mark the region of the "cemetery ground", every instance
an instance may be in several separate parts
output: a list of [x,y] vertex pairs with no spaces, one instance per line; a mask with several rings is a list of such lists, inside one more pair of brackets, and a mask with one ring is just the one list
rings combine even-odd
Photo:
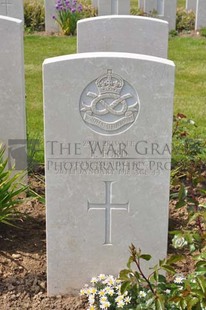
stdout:
[[[0,310],[22,310],[31,309],[42,310],[47,309],[64,310],[84,310],[88,308],[85,299],[78,296],[63,296],[47,297],[46,288],[46,247],[45,206],[38,197],[44,197],[44,170],[43,166],[39,166],[29,177],[30,194],[17,209],[25,215],[20,221],[15,222],[16,227],[0,225],[0,242],[1,246],[0,255]],[[175,210],[174,206],[176,201],[171,199],[170,204],[170,217],[169,222],[170,230],[183,229],[187,229],[187,215],[185,209]],[[177,274],[186,274],[193,270],[193,262],[190,255],[187,251],[181,251],[181,254],[186,254],[186,259],[182,262],[176,265]],[[169,255],[177,253],[171,245],[171,237],[169,237],[169,245],[168,249]],[[188,229],[194,229],[190,224]],[[38,195],[33,195],[33,191]],[[201,201],[206,203],[206,199]],[[129,256],[129,247],[128,249],[128,258]]]
[[[26,89],[27,115],[27,128],[29,139],[38,139],[40,143],[33,160],[40,162],[39,168],[31,172],[29,179],[30,193],[19,207],[19,211],[27,215],[16,223],[19,228],[8,226],[0,225],[0,241],[1,245],[0,252],[0,309],[4,310],[45,309],[69,309],[74,310],[87,309],[85,301],[79,297],[65,296],[47,297],[46,290],[46,246],[45,223],[45,205],[38,197],[44,197],[44,170],[42,165],[43,159],[43,139],[42,94],[42,73],[41,64],[45,58],[61,55],[75,53],[76,37],[67,37],[31,35],[25,37]],[[204,138],[206,134],[205,122],[206,110],[205,102],[206,94],[205,63],[206,39],[198,36],[191,37],[190,36],[171,38],[169,44],[169,58],[175,62],[176,66],[175,105],[174,114],[183,113],[196,122],[199,127],[192,129],[192,136]],[[185,209],[174,210],[175,199],[170,201],[170,230],[181,229],[187,225]],[[177,273],[187,273],[192,270],[193,264],[189,254],[187,259],[177,266]],[[169,255],[175,251],[170,244]],[[201,167],[200,172],[204,174],[205,167]],[[39,195],[34,195],[32,191]],[[202,202],[206,202],[205,198]]]

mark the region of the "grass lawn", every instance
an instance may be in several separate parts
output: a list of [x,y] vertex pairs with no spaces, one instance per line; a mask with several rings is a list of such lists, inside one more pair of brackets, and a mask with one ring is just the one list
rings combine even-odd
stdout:
[[[206,49],[206,38],[179,37],[170,38],[169,45],[169,58],[175,62],[176,66],[176,79],[175,92],[174,113],[182,112],[197,123],[198,127],[194,133],[202,137],[206,137],[206,128],[205,124],[206,114],[206,65],[205,61]],[[40,139],[40,149],[43,151],[43,115],[42,76],[42,62],[47,58],[62,55],[75,53],[76,49],[76,37],[45,36],[33,35],[25,35],[25,60],[26,82],[26,96],[27,118],[27,131],[29,139]],[[40,151],[34,158],[43,163],[43,152]]]

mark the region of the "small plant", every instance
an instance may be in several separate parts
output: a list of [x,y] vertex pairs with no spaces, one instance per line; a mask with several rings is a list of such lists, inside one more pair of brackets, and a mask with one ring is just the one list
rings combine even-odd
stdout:
[[[119,278],[115,278],[111,275],[109,276],[101,275],[96,278],[92,278],[91,282],[91,286],[86,285],[80,292],[80,295],[87,295],[89,306],[88,310],[98,310],[102,309],[115,310],[119,309],[138,310],[142,309],[147,310],[204,310],[206,306],[206,252],[197,258],[196,268],[195,272],[191,273],[187,276],[180,274],[176,274],[175,270],[173,265],[184,258],[181,256],[172,256],[167,259],[160,260],[158,265],[153,268],[151,274],[146,276],[143,271],[141,265],[142,260],[149,261],[152,257],[147,254],[142,254],[141,250],[137,250],[133,244],[130,247],[130,256],[127,264],[127,268],[120,272]],[[166,272],[172,275],[169,280],[161,273]],[[136,270],[131,269],[133,264]]]
[[[120,278],[123,282],[121,288],[121,292],[123,295],[126,290],[134,303],[130,309],[152,309],[156,310],[171,309],[180,310],[205,309],[206,305],[206,283],[205,254],[198,258],[199,263],[197,263],[195,272],[192,272],[187,275],[176,274],[174,266],[175,263],[183,259],[183,256],[172,256],[166,259],[160,260],[158,265],[155,266],[149,276],[146,276],[142,270],[141,265],[141,261],[144,260],[149,261],[152,257],[146,254],[142,254],[141,251],[136,249],[134,245],[130,245],[130,257],[127,265],[128,269],[122,270],[120,273]],[[168,280],[162,273],[164,271],[172,275],[172,279]],[[131,267],[133,263],[136,267],[135,272]]]
[[16,209],[16,207],[22,200],[16,196],[25,191],[26,191],[27,187],[21,184],[20,180],[22,176],[23,175],[19,174],[12,175],[13,171],[8,171],[7,168],[7,164],[8,160],[5,160],[4,157],[5,149],[1,147],[0,150],[0,223],[2,223],[12,225],[12,223],[11,222],[15,220],[20,218],[20,214]]
[[204,37],[206,37],[206,26],[205,28],[201,28],[200,31],[200,35]]
[[122,308],[127,305],[130,304],[131,299],[126,292],[123,294],[121,294],[121,281],[111,275],[107,275],[101,274],[97,277],[92,277],[90,286],[86,285],[82,290],[81,288],[80,295],[82,296],[86,295],[88,299],[89,305],[89,310],[100,309],[113,309],[113,310]]
[[33,0],[24,0],[24,15],[25,27],[27,31],[28,32],[39,31],[43,31],[45,28],[45,15],[44,10],[43,1]]
[[178,32],[186,31],[187,32],[193,30],[194,30],[195,26],[195,13],[193,11],[189,11],[189,12],[183,9],[184,8],[179,8],[178,10],[177,8],[176,19],[176,28]]
[[206,153],[206,142],[202,139],[196,137],[192,133],[197,126],[193,120],[187,118],[187,116],[181,113],[174,116],[173,125],[173,155],[172,153],[173,164],[180,163],[178,164],[187,169],[188,163],[192,161],[198,163],[205,157]]
[[64,35],[74,35],[76,31],[77,23],[77,21],[81,18],[82,6],[81,4],[77,3],[77,0],[57,0],[56,5],[57,16],[58,17],[54,16],[53,17],[59,25]]
[[179,152],[181,155],[179,163],[179,169],[174,170],[172,174],[172,191],[171,198],[175,199],[175,209],[186,208],[185,216],[187,217],[187,223],[188,229],[174,230],[176,231],[170,233],[175,235],[173,239],[173,246],[176,248],[182,248],[183,246],[187,246],[190,252],[206,250],[206,205],[203,199],[206,195],[206,191],[202,185],[204,185],[206,181],[206,176],[204,170],[204,164],[201,156],[205,156],[206,145],[205,140],[190,138],[190,126],[196,126],[194,121],[187,119],[185,115],[178,113],[174,120],[174,131],[173,135],[175,143],[174,152]]

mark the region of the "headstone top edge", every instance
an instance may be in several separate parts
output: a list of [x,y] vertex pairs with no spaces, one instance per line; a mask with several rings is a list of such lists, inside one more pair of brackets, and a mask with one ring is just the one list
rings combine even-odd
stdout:
[[22,24],[24,22],[22,20],[15,18],[7,16],[1,15],[0,14],[0,19],[3,20],[5,20],[5,22],[9,21],[7,22],[13,22],[18,24]]
[[163,58],[141,54],[130,53],[118,52],[91,52],[89,53],[80,53],[55,57],[45,59],[43,63],[43,67],[46,65],[52,64],[58,62],[62,62],[70,60],[88,59],[95,58],[116,58],[114,59],[121,58],[137,60],[148,60],[148,61],[160,63],[169,65],[175,67],[175,65],[173,61]]
[[119,20],[121,19],[138,20],[153,21],[162,24],[168,25],[168,22],[166,20],[162,20],[157,18],[147,17],[141,16],[123,15],[107,15],[105,16],[100,16],[88,18],[85,18],[78,21],[77,24],[86,23],[102,20],[107,20],[111,19],[115,20],[115,19]]

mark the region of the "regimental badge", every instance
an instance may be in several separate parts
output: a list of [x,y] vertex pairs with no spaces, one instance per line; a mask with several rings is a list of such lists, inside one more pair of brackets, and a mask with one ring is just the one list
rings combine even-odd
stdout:
[[101,76],[89,84],[82,93],[80,99],[80,113],[85,123],[89,128],[98,133],[104,135],[113,135],[121,133],[129,129],[135,122],[138,116],[140,108],[140,104],[138,95],[134,88],[126,81],[122,79],[119,75],[113,73],[111,69],[108,69],[106,74]]

